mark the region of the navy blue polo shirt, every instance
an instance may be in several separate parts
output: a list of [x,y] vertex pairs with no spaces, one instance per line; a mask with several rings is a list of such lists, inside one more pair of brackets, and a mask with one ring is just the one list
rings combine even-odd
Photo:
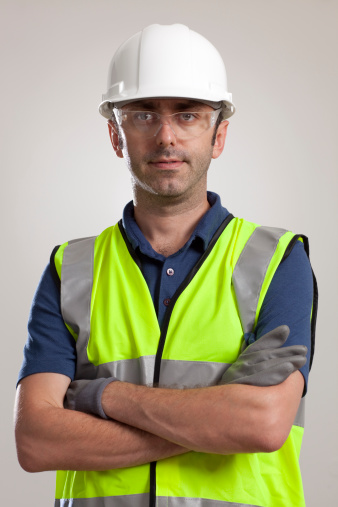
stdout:
[[[135,221],[133,202],[128,203],[123,212],[123,226],[130,242],[141,261],[143,274],[150,290],[160,325],[171,298],[208,246],[213,235],[229,213],[221,204],[219,196],[208,191],[208,200],[211,207],[200,220],[188,241],[178,252],[166,257],[153,250]],[[308,362],[301,370],[307,387],[311,341],[310,319],[313,295],[313,282],[310,264],[301,242],[298,241],[290,254],[278,267],[265,297],[256,328],[256,338],[283,324],[289,325],[290,334],[285,345],[301,344],[308,346]],[[23,378],[34,373],[50,372],[63,374],[74,380],[76,361],[75,342],[65,325],[61,315],[60,302],[60,293],[47,266],[43,274],[34,297],[28,323],[28,337],[24,350],[24,358],[17,382]]]

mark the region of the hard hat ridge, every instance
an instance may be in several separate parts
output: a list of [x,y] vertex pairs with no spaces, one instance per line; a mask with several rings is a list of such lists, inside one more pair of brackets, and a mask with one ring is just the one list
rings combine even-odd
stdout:
[[182,24],[166,25],[153,24],[132,36],[119,47],[111,62],[108,75],[107,92],[103,95],[99,110],[104,117],[111,118],[113,105],[152,97],[160,98],[171,98],[176,97],[187,98],[209,102],[222,102],[223,119],[230,117],[235,111],[231,94],[227,90],[227,82],[225,66],[219,53],[213,45],[205,38]]

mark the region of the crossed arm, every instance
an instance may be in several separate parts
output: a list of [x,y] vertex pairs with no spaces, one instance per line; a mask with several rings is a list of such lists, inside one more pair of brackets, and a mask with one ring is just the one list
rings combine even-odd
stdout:
[[192,389],[157,389],[116,381],[106,387],[102,396],[102,407],[111,420],[104,420],[95,416],[62,408],[63,401],[70,382],[68,377],[54,373],[38,373],[22,379],[18,388],[15,413],[16,438],[19,462],[24,469],[31,472],[60,469],[83,470],[104,470],[138,465],[184,453],[191,450],[209,453],[228,454],[244,452],[271,452],[281,447],[288,435],[295,417],[304,387],[304,380],[300,372],[296,371],[279,385],[264,387],[234,384]]

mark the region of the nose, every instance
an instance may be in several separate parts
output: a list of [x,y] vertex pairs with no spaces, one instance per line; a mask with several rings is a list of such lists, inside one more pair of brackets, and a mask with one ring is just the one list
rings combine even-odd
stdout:
[[162,146],[176,145],[176,136],[169,122],[162,122],[156,134],[155,133],[156,141],[157,145]]

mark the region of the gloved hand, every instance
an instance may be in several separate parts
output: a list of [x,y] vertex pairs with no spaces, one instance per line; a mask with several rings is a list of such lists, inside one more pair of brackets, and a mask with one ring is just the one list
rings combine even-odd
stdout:
[[102,393],[105,387],[110,383],[117,380],[114,376],[107,378],[101,378],[90,380],[78,380],[71,382],[66,394],[64,401],[64,407],[71,410],[79,411],[95,415],[105,419],[109,419],[106,415],[102,407],[101,402]]
[[222,377],[220,384],[242,384],[260,386],[270,386],[279,384],[285,380],[289,375],[303,366],[306,362],[307,347],[302,345],[294,345],[282,348],[289,335],[291,329],[286,325],[282,325],[269,332],[247,347],[239,356],[235,362],[227,370]]

